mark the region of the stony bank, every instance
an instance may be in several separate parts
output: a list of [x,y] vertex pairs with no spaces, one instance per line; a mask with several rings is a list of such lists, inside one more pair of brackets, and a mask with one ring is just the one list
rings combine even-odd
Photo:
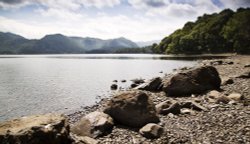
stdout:
[[203,60],[195,67],[178,69],[171,74],[167,74],[161,78],[154,78],[145,82],[141,81],[136,81],[129,90],[123,91],[115,91],[113,95],[109,98],[103,99],[97,104],[66,116],[64,115],[50,114],[24,117],[3,122],[0,123],[0,143],[6,144],[17,143],[32,143],[37,144],[48,143],[52,144],[67,143],[79,143],[93,144],[98,143],[117,144],[121,143],[132,144],[153,144],[176,143],[250,143],[250,56],[237,55],[223,59]]

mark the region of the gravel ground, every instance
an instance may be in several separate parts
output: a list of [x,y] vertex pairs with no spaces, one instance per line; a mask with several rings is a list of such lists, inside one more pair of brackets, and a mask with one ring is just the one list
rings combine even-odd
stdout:
[[[208,60],[204,60],[200,62],[200,65],[212,65],[216,67],[222,79],[222,81],[226,79],[231,78],[235,83],[221,86],[221,93],[227,95],[233,92],[241,93],[245,100],[232,104],[221,104],[209,103],[206,99],[206,94],[186,97],[176,98],[167,97],[164,92],[155,93],[147,92],[151,97],[156,105],[162,101],[174,99],[180,102],[188,100],[194,100],[199,102],[202,106],[206,107],[208,111],[195,112],[194,114],[181,114],[177,115],[169,114],[164,116],[160,115],[161,122],[159,124],[164,127],[165,131],[159,139],[147,139],[143,137],[138,133],[138,129],[133,129],[118,125],[114,126],[112,133],[106,136],[95,139],[100,143],[113,144],[147,144],[184,143],[195,143],[215,144],[220,143],[233,144],[237,143],[244,144],[250,144],[250,78],[235,78],[238,76],[246,72],[250,72],[250,66],[246,66],[250,64],[250,56],[235,56],[225,59],[221,59],[224,64],[216,64],[216,61],[220,61],[220,59]],[[103,109],[108,98],[102,100],[97,104],[90,107],[86,107],[82,110],[68,115],[70,119],[70,123],[72,124],[79,120],[83,116],[90,112]],[[178,70],[175,72],[179,72],[183,70]]]

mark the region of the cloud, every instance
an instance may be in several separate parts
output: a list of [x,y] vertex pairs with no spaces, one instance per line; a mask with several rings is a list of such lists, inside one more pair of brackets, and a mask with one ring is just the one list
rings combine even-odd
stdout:
[[120,0],[28,0],[0,0],[0,6],[3,8],[18,8],[26,6],[26,5],[30,5],[35,4],[42,5],[48,8],[58,8],[63,9],[74,10],[78,9],[82,7],[94,7],[99,8],[108,7],[112,7],[120,4]]
[[24,2],[24,0],[0,0],[0,2],[10,4],[16,4]]
[[225,8],[230,8],[234,10],[235,10],[240,7],[245,7],[243,8],[250,7],[250,0],[220,0],[220,1]]
[[[138,9],[142,9],[146,11],[146,15],[151,16],[163,16],[163,18],[169,18],[173,17],[173,18],[177,17],[180,18],[187,17],[192,18],[196,17],[201,14],[206,13],[216,12],[220,10],[220,8],[211,1],[209,0],[150,0],[128,0],[128,1],[133,7]],[[153,3],[157,3],[155,5],[153,4],[149,4],[149,2]]]

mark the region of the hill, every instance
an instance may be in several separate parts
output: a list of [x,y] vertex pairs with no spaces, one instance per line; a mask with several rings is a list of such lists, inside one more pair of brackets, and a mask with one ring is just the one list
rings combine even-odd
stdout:
[[30,40],[18,35],[10,33],[6,33],[0,32],[0,54],[65,54],[76,53],[74,54],[83,53],[92,53],[95,51],[99,51],[103,52],[110,53],[119,49],[126,48],[134,48],[138,47],[135,43],[125,38],[121,38],[105,40],[95,38],[91,38],[87,37],[88,38],[74,37],[68,37],[61,34],[46,35],[46,36],[38,40]]
[[178,54],[190,54],[213,53],[231,53],[250,54],[250,8],[240,8],[235,12],[229,9],[226,9],[219,13],[215,13],[210,15],[206,14],[198,18],[196,22],[187,22],[182,29],[177,30],[173,33],[162,40],[159,45],[154,44],[152,47],[153,52],[157,53]]

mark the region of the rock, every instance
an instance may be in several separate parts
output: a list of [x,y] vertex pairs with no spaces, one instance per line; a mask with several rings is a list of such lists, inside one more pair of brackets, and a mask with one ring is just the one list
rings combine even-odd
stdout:
[[185,108],[181,109],[181,114],[187,114],[194,115],[195,113],[193,110]]
[[139,131],[141,135],[147,138],[159,138],[162,134],[164,131],[163,127],[162,127],[158,125],[153,123],[150,123],[146,125],[139,130]]
[[148,123],[155,123],[159,122],[159,119],[156,113],[155,106],[149,96],[145,93],[141,91],[127,91],[117,95],[110,100],[108,104],[104,110],[104,112],[108,114],[117,122],[127,126],[136,127],[141,127]]
[[224,85],[233,84],[234,82],[232,78],[228,78],[224,80],[223,79],[222,85]]
[[117,90],[118,86],[117,84],[112,84],[110,88],[112,89],[110,90]]
[[125,80],[121,80],[122,83],[123,81],[123,83],[127,81]]
[[247,68],[250,67],[250,64],[247,64],[243,67]]
[[138,86],[137,89],[142,90],[153,91],[157,91],[161,90],[162,86],[162,79],[159,77],[157,77],[150,80],[150,81]]
[[162,114],[165,115],[169,113],[176,114],[180,114],[181,105],[177,102],[175,101],[168,101],[170,100],[166,101],[160,103],[156,105],[156,110],[158,114]]
[[74,125],[73,126],[71,129],[71,132],[80,136],[88,136],[94,138],[99,137],[97,136],[102,136],[111,132],[113,125],[114,125],[113,120],[110,116],[102,112],[95,111],[95,112],[90,113],[82,118],[81,119],[81,120]]
[[219,103],[217,104],[222,103],[227,104],[231,101],[230,98],[227,97],[223,95],[221,96],[216,99],[216,103]]
[[135,79],[131,80],[131,81],[136,84],[141,84],[146,82],[142,79]]
[[197,103],[193,101],[185,101],[187,102],[183,102],[181,105],[181,108],[187,108],[199,111],[207,111],[207,108],[204,107]]
[[219,74],[215,68],[211,66],[205,66],[192,70],[190,70],[184,73],[179,73],[175,75],[168,81],[164,82],[163,90],[165,91],[168,96],[179,96],[195,94],[199,94],[204,92],[208,90],[213,90],[218,89],[220,88],[221,80],[219,76]]
[[119,81],[115,80],[113,80],[114,83],[115,81],[115,83]]
[[234,63],[233,61],[227,61],[223,63],[229,65],[235,64]]
[[132,88],[134,88],[138,86],[138,84],[134,83],[133,83],[129,86]]
[[243,96],[241,94],[237,93],[233,93],[227,96],[227,97],[232,100],[237,101],[243,100]]
[[237,77],[235,78],[250,78],[250,72],[246,72]]
[[223,63],[223,61],[221,60],[217,60],[215,61],[211,61],[210,64],[213,65],[222,65]]
[[208,97],[209,102],[216,102],[218,98],[219,98],[223,95],[221,93],[215,90],[210,91],[207,95],[207,99]]
[[75,141],[71,144],[97,144],[98,142],[98,141],[90,137],[86,136],[78,136],[74,134],[71,133],[71,138]]
[[16,144],[14,143],[21,144],[66,144],[71,143],[71,139],[69,135],[69,124],[67,119],[64,115],[50,114],[47,114],[43,115],[39,115],[23,117],[3,122],[0,123],[0,142],[3,144]]

